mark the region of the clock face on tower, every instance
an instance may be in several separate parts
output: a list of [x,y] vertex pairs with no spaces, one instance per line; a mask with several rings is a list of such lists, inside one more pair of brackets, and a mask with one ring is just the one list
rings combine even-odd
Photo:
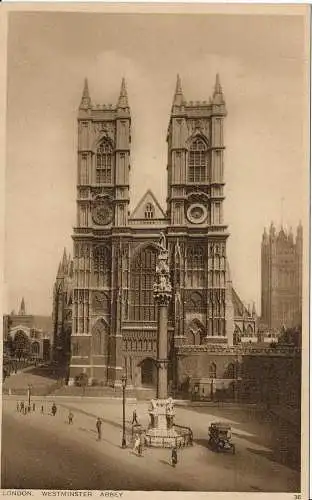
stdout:
[[207,217],[207,210],[205,206],[201,204],[193,204],[188,207],[187,212],[187,217],[189,221],[190,222],[194,224],[200,224],[206,221]]
[[96,202],[95,203],[92,210],[92,218],[95,224],[100,225],[105,225],[109,224],[112,220],[113,215],[113,211],[110,202],[106,200],[100,200]]

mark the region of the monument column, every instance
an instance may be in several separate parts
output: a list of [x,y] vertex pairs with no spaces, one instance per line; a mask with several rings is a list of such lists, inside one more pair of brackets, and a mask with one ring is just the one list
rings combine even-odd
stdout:
[[168,383],[167,379],[168,361],[168,309],[169,303],[172,297],[172,286],[170,282],[170,277],[168,261],[168,251],[166,245],[166,240],[164,234],[162,234],[160,240],[159,247],[159,251],[156,268],[156,274],[154,286],[154,297],[158,307],[158,328],[157,351],[157,399],[167,399],[168,395]]
[[168,307],[170,299],[168,296],[164,297],[159,294],[155,298],[158,305],[158,331],[157,354],[157,399],[167,399],[168,395],[168,382],[167,378],[168,372],[168,339],[167,335],[168,315]]

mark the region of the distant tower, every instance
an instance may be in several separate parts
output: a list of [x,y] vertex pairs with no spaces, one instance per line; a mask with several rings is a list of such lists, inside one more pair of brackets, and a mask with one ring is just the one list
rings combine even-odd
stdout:
[[302,228],[301,223],[298,227],[296,241],[295,243],[291,229],[288,233],[282,226],[278,234],[272,222],[268,234],[265,228],[262,238],[261,253],[261,308],[262,322],[266,324],[270,329],[280,329],[283,325],[288,328],[301,324],[302,279]]

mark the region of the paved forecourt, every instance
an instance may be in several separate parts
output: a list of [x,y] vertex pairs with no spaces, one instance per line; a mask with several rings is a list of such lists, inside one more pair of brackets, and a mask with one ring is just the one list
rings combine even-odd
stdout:
[[[120,448],[122,435],[122,400],[107,400],[101,401],[85,398],[59,398],[42,400],[45,414],[40,416],[41,399],[36,398],[36,413],[24,416],[16,413],[16,398],[7,399],[4,400],[4,411],[25,426],[27,422],[61,436],[75,436],[83,446],[90,446],[97,454],[103,451],[123,463],[125,468],[133,464],[142,472],[143,476],[152,474],[153,478],[159,482],[159,489],[163,489],[162,484],[174,479],[181,489],[199,491],[297,491],[299,487],[299,473],[270,459],[271,451],[269,441],[265,442],[265,433],[258,422],[242,423],[238,412],[233,419],[227,410],[227,418],[223,417],[221,408],[218,416],[214,408],[212,415],[207,407],[204,413],[185,407],[176,407],[176,423],[183,425],[191,425],[194,435],[194,447],[179,450],[179,465],[173,470],[169,465],[170,450],[147,448],[144,452],[144,459],[138,457],[131,451],[131,427],[132,411],[136,405],[139,421],[146,426],[148,422],[148,403],[127,401],[126,411],[128,448],[124,450]],[[231,423],[237,452],[233,455],[229,454],[217,454],[207,448],[207,431],[210,421],[221,419]],[[95,421],[98,415],[103,419],[102,430],[102,443],[96,441]],[[49,416],[52,401],[56,402],[58,409],[56,417]],[[74,424],[69,426],[66,419],[70,409],[74,414]],[[269,483],[266,477],[270,477]]]

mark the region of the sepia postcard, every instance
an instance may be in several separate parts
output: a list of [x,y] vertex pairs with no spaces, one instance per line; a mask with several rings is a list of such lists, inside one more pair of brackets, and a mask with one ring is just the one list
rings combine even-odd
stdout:
[[0,63],[1,212],[2,312],[1,497],[81,497],[134,498],[150,495],[157,497],[247,498],[308,500],[309,496],[309,388],[310,97],[310,9],[308,5],[217,4],[3,3],[0,10]]

